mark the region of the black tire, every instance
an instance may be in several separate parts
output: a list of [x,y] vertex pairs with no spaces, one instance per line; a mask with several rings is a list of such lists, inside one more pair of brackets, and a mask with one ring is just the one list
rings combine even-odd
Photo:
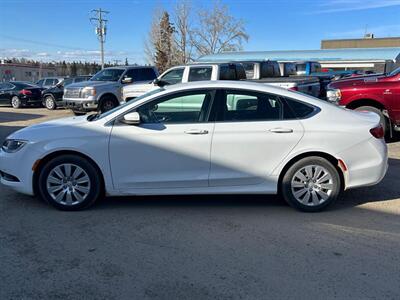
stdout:
[[389,123],[387,119],[384,115],[382,111],[382,110],[372,106],[363,106],[355,108],[356,111],[368,111],[373,112],[379,115],[380,117],[380,123],[384,130],[385,136],[389,131],[388,123],[389,125]]
[[[316,212],[321,211],[337,200],[341,190],[341,180],[337,169],[327,160],[321,157],[315,156],[311,156],[299,160],[289,167],[282,179],[280,190],[285,201],[291,206],[301,211],[308,212]],[[296,181],[298,172],[302,172],[307,167],[312,167],[312,174],[315,174],[316,178],[320,178],[321,182],[309,180],[307,176],[302,173],[307,178],[306,182]],[[330,177],[328,182],[324,181],[325,176],[325,172],[320,174],[320,177],[317,176],[316,167],[322,167]],[[330,191],[322,188],[329,185],[332,187]],[[295,193],[299,193],[299,197],[304,199],[297,200]],[[292,180],[294,180],[296,184],[305,186],[297,187],[294,183],[292,186]],[[315,203],[312,204],[314,196],[317,197]],[[323,199],[320,195],[324,195],[327,199]],[[305,197],[308,192],[310,199]],[[306,190],[305,194],[300,195],[305,190]]]
[[54,110],[58,107],[57,106],[55,99],[50,95],[46,95],[48,96],[45,96],[43,103],[45,107],[49,110]]
[[[93,164],[87,160],[77,155],[71,155],[61,155],[50,160],[41,168],[38,180],[38,193],[40,197],[53,206],[60,210],[69,211],[74,211],[86,209],[92,205],[103,196],[103,184],[99,172]],[[52,171],[59,166],[64,172],[66,171],[65,164],[71,165],[70,174],[72,178],[77,167],[81,168],[86,174],[89,179],[87,184],[81,185],[80,187],[86,187],[87,191],[85,197],[83,197],[84,193],[78,193],[81,197],[80,201],[75,195],[76,191],[72,191],[73,187],[66,182],[62,181],[54,185],[64,185],[67,187],[60,189],[66,191],[71,188],[68,192],[64,192],[63,200],[57,201],[53,196],[57,196],[54,192],[52,197],[48,188],[48,183],[47,181],[51,174],[53,179],[56,173]],[[67,203],[66,197],[68,193],[71,195],[74,202]],[[78,181],[84,178],[77,176],[75,183],[75,187]],[[56,179],[60,179],[62,177],[57,175]],[[50,182],[50,189],[52,186]]]
[[18,109],[22,107],[22,105],[21,101],[18,96],[13,96],[11,99],[11,104],[14,109]]
[[104,97],[106,98],[102,98],[100,102],[99,109],[100,112],[103,113],[112,109],[118,106],[119,104],[117,100],[111,97]]

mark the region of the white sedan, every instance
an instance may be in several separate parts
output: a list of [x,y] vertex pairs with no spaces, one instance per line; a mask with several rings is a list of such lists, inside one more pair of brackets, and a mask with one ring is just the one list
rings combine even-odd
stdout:
[[377,184],[385,175],[387,168],[387,148],[383,138],[383,131],[379,124],[379,116],[370,112],[357,112],[344,109],[306,95],[266,85],[246,82],[215,81],[175,85],[155,90],[104,114],[67,118],[31,126],[11,134],[4,143],[0,152],[0,165],[1,183],[25,194],[38,195],[57,208],[64,210],[76,210],[87,208],[104,195],[117,196],[128,195],[205,194],[271,194],[280,193],[291,206],[304,211],[320,211],[335,201],[342,190]]

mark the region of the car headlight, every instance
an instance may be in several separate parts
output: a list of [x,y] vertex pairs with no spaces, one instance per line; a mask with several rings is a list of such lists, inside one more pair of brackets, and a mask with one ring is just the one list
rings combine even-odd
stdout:
[[91,96],[95,96],[96,95],[96,91],[95,88],[91,87],[86,87],[82,89],[82,98],[87,98]]
[[8,153],[13,153],[19,151],[27,142],[23,140],[20,140],[9,139],[5,140],[2,146],[2,150]]
[[329,89],[331,90],[327,90],[327,100],[331,102],[338,103],[341,99],[341,91],[338,89]]

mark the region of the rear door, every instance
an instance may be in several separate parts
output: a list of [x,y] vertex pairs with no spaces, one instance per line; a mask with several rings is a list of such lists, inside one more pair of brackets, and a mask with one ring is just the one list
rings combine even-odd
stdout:
[[210,186],[227,186],[250,185],[264,183],[271,184],[271,188],[276,187],[276,177],[272,181],[269,176],[273,171],[291,151],[300,140],[303,135],[303,127],[297,119],[284,120],[284,110],[286,106],[282,100],[276,95],[244,90],[220,90],[217,97],[216,120],[212,142],[211,155]]

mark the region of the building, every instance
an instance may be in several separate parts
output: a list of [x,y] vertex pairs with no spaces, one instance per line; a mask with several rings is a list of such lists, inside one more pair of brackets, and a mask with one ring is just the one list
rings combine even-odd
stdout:
[[358,39],[344,39],[322,40],[321,43],[321,49],[333,49],[354,48],[384,48],[388,47],[391,48],[396,47],[400,47],[400,37],[375,38],[373,34],[367,34],[364,38]]
[[319,62],[323,68],[339,70],[358,70],[380,72],[389,72],[400,65],[400,47],[398,48],[375,48],[343,49],[304,50],[290,51],[255,51],[229,52],[207,55],[200,57],[196,62],[218,62],[241,61],[259,61],[272,60],[280,62],[315,61]]
[[28,81],[35,82],[43,77],[52,77],[56,76],[56,69],[51,67],[33,66],[34,65],[15,63],[10,63],[0,62],[0,81],[8,81],[12,80],[21,81]]

